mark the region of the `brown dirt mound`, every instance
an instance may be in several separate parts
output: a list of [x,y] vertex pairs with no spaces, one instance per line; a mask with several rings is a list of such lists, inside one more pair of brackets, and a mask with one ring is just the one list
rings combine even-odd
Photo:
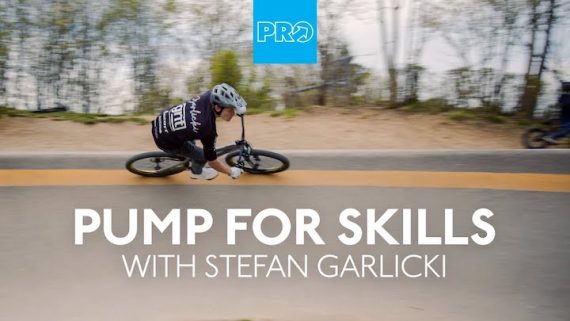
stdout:
[[[266,114],[252,115],[246,117],[246,138],[258,148],[281,149],[476,149],[501,149],[520,148],[519,139],[522,130],[510,125],[470,121],[466,123],[451,121],[444,115],[421,114],[382,109],[366,108],[353,109],[314,107],[300,111],[294,118],[272,117]],[[85,125],[66,121],[56,121],[47,119],[13,118],[2,116],[0,120],[1,151],[126,151],[155,150],[150,131],[150,125],[139,125],[134,123]],[[239,119],[235,118],[228,124],[218,119],[219,145],[229,143],[239,138],[240,130]]]

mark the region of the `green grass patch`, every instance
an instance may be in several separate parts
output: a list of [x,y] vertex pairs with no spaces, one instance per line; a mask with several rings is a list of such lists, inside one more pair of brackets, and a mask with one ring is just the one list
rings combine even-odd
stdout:
[[435,114],[446,113],[448,118],[454,121],[483,120],[490,123],[501,124],[509,122],[510,117],[500,113],[499,108],[488,109],[490,108],[479,108],[471,109],[457,108],[448,104],[446,100],[441,98],[433,98],[425,101],[420,101],[410,104],[402,106],[400,109],[404,111],[418,113],[424,113]]
[[482,117],[480,118],[488,122],[500,124],[505,123],[507,119],[506,118],[506,117],[496,114],[484,114],[480,116]]
[[10,117],[26,117],[26,113],[30,113],[29,112],[17,110],[16,109],[8,108],[3,106],[1,107],[0,108],[0,115],[4,115]]
[[149,123],[145,118],[131,115],[113,115],[85,113],[65,112],[41,113],[36,113],[25,110],[19,110],[11,108],[0,107],[0,115],[4,115],[10,117],[17,117],[38,118],[51,119],[57,121],[70,121],[90,125],[101,123],[118,123],[131,122],[139,124],[147,124]]
[[531,120],[525,119],[518,119],[515,121],[516,125],[517,125],[521,127],[525,127],[533,125],[535,123]]
[[517,118],[515,119],[515,123],[518,127],[522,128],[535,127],[539,127],[543,126],[545,120],[541,119],[532,119],[532,120],[521,118]]
[[132,122],[141,125],[146,125],[150,123],[150,121],[144,118],[138,117],[128,117],[126,121]]
[[285,108],[285,109],[278,111],[274,111],[269,113],[269,116],[272,117],[278,117],[293,118],[298,116],[298,110],[293,108]]
[[450,112],[448,115],[449,119],[456,121],[461,121],[472,120],[476,118],[476,114],[473,111],[469,110],[457,110]]
[[402,106],[400,109],[405,111],[412,112],[419,112],[424,113],[437,114],[451,111],[455,108],[448,104],[446,100],[442,98],[434,98],[424,101],[420,101]]

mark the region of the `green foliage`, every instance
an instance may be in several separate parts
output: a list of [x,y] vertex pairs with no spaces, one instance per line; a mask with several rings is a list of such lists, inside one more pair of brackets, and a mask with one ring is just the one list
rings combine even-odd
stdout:
[[481,119],[485,120],[492,123],[505,123],[506,121],[506,117],[496,114],[492,114],[492,113],[490,114],[485,114],[481,115]]
[[537,127],[543,126],[543,120],[529,119],[516,117],[514,120],[514,124],[519,127],[524,128],[532,127],[539,126]]
[[[232,51],[220,51],[212,57],[210,67],[212,85],[218,84],[224,82],[236,88],[240,94],[246,101],[248,105],[248,114],[256,113],[274,109],[275,102],[271,95],[272,73],[266,72],[260,87],[257,73],[256,66],[250,65],[247,79],[243,80],[243,75],[242,68],[239,63],[239,58],[236,52]],[[194,80],[187,85],[195,84]],[[206,77],[197,76],[202,79]]]
[[284,80],[287,90],[282,97],[285,105],[294,107],[298,108],[298,107],[304,107],[303,98],[301,94],[293,91],[293,90],[302,86],[299,80],[304,77],[292,76],[285,76]]
[[473,111],[465,109],[460,109],[450,112],[448,116],[451,120],[458,121],[472,120],[476,118],[476,114]]
[[415,112],[424,112],[432,114],[435,114],[447,112],[453,110],[453,106],[449,105],[447,101],[443,98],[432,98],[425,101],[417,101],[414,103],[403,106],[401,109],[406,111]]
[[[161,102],[165,100],[161,98],[162,94],[155,92],[159,81],[158,76],[159,46],[156,40],[161,38],[165,31],[167,18],[173,7],[173,3],[167,3],[162,6],[157,6],[154,2],[147,0],[111,0],[97,24],[98,29],[105,34],[105,38],[114,45],[118,44],[115,49],[115,55],[119,58],[127,57],[133,77],[134,91],[137,107],[144,111],[152,109],[152,104]],[[157,96],[159,101],[155,102]]]
[[108,9],[98,23],[98,28],[103,29],[107,28],[108,26],[121,20],[134,22],[136,18],[144,9],[145,0],[112,0]]
[[200,93],[208,88],[210,83],[208,80],[210,76],[208,68],[205,64],[200,64],[194,68],[190,72],[190,77],[188,77],[185,84],[187,92],[191,94],[191,95],[195,95]]
[[426,101],[419,101],[415,103],[406,105],[401,108],[401,110],[410,112],[436,114],[447,113],[448,118],[456,121],[477,120],[483,120],[487,122],[499,124],[505,123],[510,119],[504,115],[494,106],[488,106],[474,109],[458,108],[448,104],[446,100],[442,98],[433,98]]
[[147,119],[140,117],[126,115],[118,116],[114,116],[103,114],[93,114],[83,113],[65,112],[43,113],[36,113],[28,111],[15,109],[4,107],[0,107],[0,116],[35,118],[44,118],[56,121],[70,121],[90,125],[101,123],[117,123],[132,122],[143,125],[149,124]]
[[173,0],[167,0],[165,4],[164,3],[164,8],[167,12],[171,12],[171,13],[176,11],[177,7],[176,2]]
[[448,80],[453,86],[453,95],[455,99],[454,105],[458,106],[463,107],[467,105],[467,100],[477,93],[474,87],[473,82],[476,72],[469,67],[462,67],[447,71]]
[[349,97],[348,104],[348,105],[353,106],[363,106],[374,105],[374,102],[369,99],[368,98],[367,96],[363,95],[352,95]]
[[162,89],[154,88],[144,92],[140,101],[136,109],[140,113],[153,113],[157,110],[160,110],[169,106],[176,104],[179,99],[173,99],[171,96],[171,92],[167,89]]
[[273,110],[275,106],[275,102],[270,95],[271,90],[268,84],[267,84],[258,89],[252,88],[254,87],[245,86],[239,89],[239,91],[242,96],[246,101],[248,105],[248,114],[250,114],[250,111],[256,109],[262,111]]
[[483,120],[493,123],[507,123],[507,118],[503,112],[501,106],[492,103],[488,103],[481,107],[476,110],[479,112],[479,117]]
[[251,105],[262,110],[274,110],[276,106],[276,102],[271,95],[271,89],[270,85],[267,81],[261,88],[257,89],[253,88],[253,89],[249,88],[245,91],[246,95],[244,99]]
[[425,69],[422,65],[416,64],[407,64],[403,71],[405,77],[405,81],[403,86],[401,86],[402,93],[404,104],[412,104],[418,102],[419,98],[418,97],[419,93],[421,76]]
[[221,51],[212,56],[211,62],[210,69],[212,77],[212,86],[216,84],[222,83],[226,83],[236,88],[237,88],[242,80],[242,73],[241,68],[238,62],[238,56],[236,52],[232,51]]

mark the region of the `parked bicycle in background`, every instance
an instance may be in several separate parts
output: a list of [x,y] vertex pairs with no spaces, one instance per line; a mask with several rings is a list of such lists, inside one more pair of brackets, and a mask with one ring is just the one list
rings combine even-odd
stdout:
[[561,92],[557,104],[557,111],[554,117],[550,117],[542,123],[542,126],[533,127],[526,130],[522,137],[522,143],[525,148],[534,149],[548,148],[549,147],[564,144],[564,140],[566,140],[566,146],[568,146],[568,136],[570,136],[570,82],[561,81]]

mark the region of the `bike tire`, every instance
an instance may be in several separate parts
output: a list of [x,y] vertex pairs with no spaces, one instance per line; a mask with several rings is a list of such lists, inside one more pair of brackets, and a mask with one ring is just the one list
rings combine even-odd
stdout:
[[160,151],[150,152],[134,155],[126,161],[126,169],[135,174],[146,177],[164,177],[176,174],[188,169],[188,165],[190,160],[189,158]]
[[[281,172],[287,170],[290,165],[288,158],[280,154],[274,152],[263,150],[252,150],[249,156],[244,161],[244,166],[241,168],[246,172],[254,174],[271,174]],[[240,155],[239,151],[230,152],[226,157],[226,163],[231,166],[236,166]]]
[[548,131],[542,128],[531,128],[526,130],[522,136],[521,140],[524,147],[528,149],[544,149],[550,145],[545,141],[541,139],[548,134]]

